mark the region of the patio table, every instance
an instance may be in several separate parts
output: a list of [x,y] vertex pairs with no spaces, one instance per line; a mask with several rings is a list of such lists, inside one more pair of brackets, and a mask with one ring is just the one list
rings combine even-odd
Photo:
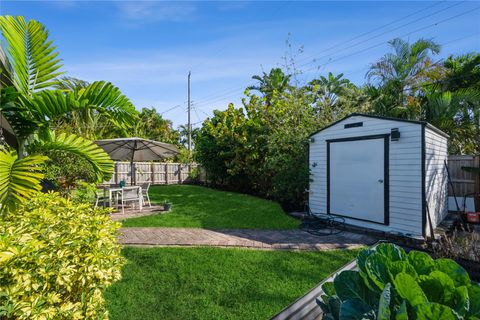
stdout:
[[[115,193],[121,193],[123,190],[123,188],[118,186],[112,187],[105,185],[100,185],[99,188],[103,189],[103,207],[107,207],[106,203],[107,189],[108,191],[108,202],[110,207],[114,207],[112,205],[112,200]],[[138,188],[141,195],[142,190],[141,186],[132,186],[128,188]],[[142,206],[141,201],[140,200],[140,210]]]

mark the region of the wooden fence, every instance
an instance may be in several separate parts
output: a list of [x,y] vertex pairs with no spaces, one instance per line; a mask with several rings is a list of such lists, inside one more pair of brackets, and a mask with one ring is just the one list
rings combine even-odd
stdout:
[[[462,167],[480,167],[480,156],[459,155],[451,155],[448,159],[448,164],[451,180],[453,184],[455,195],[463,197],[468,194],[476,193],[480,193],[480,174],[463,170]],[[449,195],[453,196],[452,187],[449,184]]]
[[[133,166],[135,175],[134,180],[138,184],[149,182],[154,185],[165,184],[181,184],[192,180],[192,172],[196,170],[199,174],[197,179],[201,180],[204,175],[203,170],[195,163],[188,164],[174,163],[144,162],[134,162]],[[132,167],[130,162],[115,162],[115,171],[110,181],[105,182],[108,184],[117,184],[122,180],[129,184],[130,184]]]

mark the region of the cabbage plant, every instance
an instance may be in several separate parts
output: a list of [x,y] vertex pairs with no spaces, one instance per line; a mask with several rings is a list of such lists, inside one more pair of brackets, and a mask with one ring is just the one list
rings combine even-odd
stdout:
[[326,282],[322,288],[325,294],[317,298],[317,304],[321,307],[324,314],[323,319],[335,320],[340,319],[386,319],[405,320],[412,319],[439,320],[462,319],[469,320],[480,319],[480,288],[479,284],[472,282],[467,272],[453,260],[447,259],[433,259],[426,253],[418,251],[411,251],[407,254],[402,248],[393,244],[382,243],[373,248],[362,250],[356,258],[358,271],[343,271],[336,276],[333,282]]

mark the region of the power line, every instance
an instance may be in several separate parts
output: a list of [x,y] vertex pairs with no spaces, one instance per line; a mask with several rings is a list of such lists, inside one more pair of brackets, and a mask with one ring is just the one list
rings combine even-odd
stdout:
[[[439,13],[445,11],[461,4],[465,2],[466,1],[464,1],[452,5],[437,11],[421,17],[413,21],[404,24],[398,27],[396,27],[381,33],[377,35],[373,36],[361,41],[357,42],[352,45],[346,47],[341,50],[342,51],[355,47],[361,44],[363,44],[379,37],[394,31],[404,28],[404,27],[416,22],[426,19]],[[333,53],[322,57],[320,58],[325,58],[330,57],[335,55],[337,53]],[[306,66],[316,62],[314,61],[312,62],[306,63],[299,66],[300,67]]]
[[195,103],[193,104],[196,109],[197,110],[201,112],[208,117],[211,116],[209,114],[202,110],[203,109],[197,108],[195,107]]
[[[454,19],[468,14],[480,9],[480,7],[476,7],[476,8],[461,13],[444,19],[423,27],[417,29],[413,31],[407,33],[400,36],[398,37],[405,37],[417,32],[422,31],[429,28],[434,27],[440,24]],[[321,66],[325,66],[332,63],[364,52],[385,44],[384,40],[380,43],[378,43],[369,47],[356,51],[352,53],[329,61],[319,66],[313,67],[305,70],[302,72],[307,72],[313,70],[313,69],[317,69]]]
[[199,122],[203,121],[201,120],[196,107],[193,105],[192,106],[192,107],[195,113],[196,117]]
[[177,105],[175,106],[170,108],[158,114],[162,115],[177,108],[181,107],[181,105]]
[[[244,91],[246,87],[244,86],[240,87],[238,87],[226,89],[214,93],[197,99],[199,101],[207,101],[231,92],[233,91],[237,91],[243,89]],[[249,86],[248,84],[247,87]]]
[[[409,14],[403,17],[381,26],[375,28],[371,30],[361,34],[348,40],[347,41],[338,43],[313,55],[310,55],[299,60],[299,62],[314,58],[321,53],[324,53],[330,51],[343,45],[351,42],[355,40],[363,37],[369,34],[373,33],[382,29],[388,26],[389,26],[406,19],[419,13],[423,12],[436,6],[441,3],[442,3],[442,0],[431,5]],[[440,10],[443,11],[449,8],[447,8]]]
[[[384,44],[384,42],[380,43],[373,46],[369,47],[345,56],[327,62],[322,65],[307,69],[302,72],[307,72],[314,69],[318,69],[323,66],[327,65],[334,62],[374,48]],[[340,50],[340,52],[351,48],[367,42],[377,37],[391,32],[402,28],[412,22],[408,22],[410,23],[389,30],[378,35],[361,41]],[[455,18],[476,10],[479,8],[445,19],[427,26],[413,31],[406,34],[407,35],[432,27],[444,22]],[[428,15],[422,16],[420,19],[424,19],[432,16],[444,11],[452,8],[461,4],[466,1],[463,1],[439,10],[435,12]],[[215,99],[210,98],[205,100],[202,99],[200,105],[203,105],[218,101],[225,97],[221,94],[219,95],[214,95]],[[366,34],[373,33],[370,31],[358,36],[353,38],[345,42],[342,42],[330,48],[341,46],[346,43],[350,42],[361,37]],[[397,19],[396,22],[397,22],[414,15],[434,6],[431,6],[415,12],[400,19]],[[230,89],[228,91],[244,89],[245,87]],[[305,63],[307,64],[300,65],[300,67],[305,66],[312,63]],[[393,24],[393,22],[383,26],[384,27]],[[331,54],[326,57],[333,55]],[[406,36],[403,35],[399,37]],[[415,22],[420,20],[418,19]],[[338,51],[335,53],[338,54]]]
[[[473,34],[471,34],[467,36],[451,40],[440,45],[444,46],[453,43],[469,38],[480,35],[477,33]],[[200,105],[204,105],[212,103],[216,101],[219,101],[225,98],[226,98],[226,96],[217,99],[210,102],[205,102]],[[197,107],[197,109],[204,113],[205,115],[210,116],[202,110]],[[424,83],[420,85],[422,86],[425,85],[431,85],[431,84],[425,83]],[[414,87],[409,87],[410,90],[416,88]],[[474,10],[476,10],[480,9],[480,7],[476,9]],[[361,70],[358,72],[362,72],[364,70]],[[436,82],[439,83],[442,81],[438,81],[440,82]],[[437,84],[435,83],[431,83],[433,84]],[[382,44],[384,44],[383,41]]]

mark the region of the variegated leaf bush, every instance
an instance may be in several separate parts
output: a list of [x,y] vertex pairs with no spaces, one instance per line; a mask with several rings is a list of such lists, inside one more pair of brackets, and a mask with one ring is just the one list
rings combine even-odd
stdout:
[[125,260],[120,254],[121,249],[116,239],[119,224],[111,220],[106,209],[93,208],[90,204],[75,204],[56,193],[36,193],[32,198],[15,211],[3,217],[0,226],[0,319],[109,319],[102,294],[103,290],[121,277],[121,268]]

